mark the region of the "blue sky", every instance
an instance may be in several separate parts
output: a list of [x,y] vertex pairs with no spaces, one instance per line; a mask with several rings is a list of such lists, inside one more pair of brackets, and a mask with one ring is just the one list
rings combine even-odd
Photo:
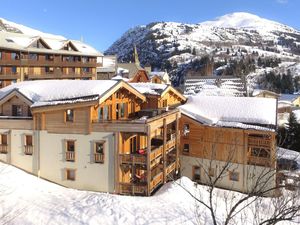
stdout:
[[242,11],[252,13],[262,17],[280,22],[288,25],[300,30],[300,20],[299,18],[300,0],[105,0],[52,0],[48,1],[32,0],[11,0],[7,1],[1,1],[0,14],[2,18],[31,27],[45,32],[62,35],[70,39],[80,39],[82,36],[86,43],[90,44],[100,51],[104,51],[127,30],[137,25],[141,25],[156,21],[169,21],[191,23],[197,23],[212,19],[229,13]]

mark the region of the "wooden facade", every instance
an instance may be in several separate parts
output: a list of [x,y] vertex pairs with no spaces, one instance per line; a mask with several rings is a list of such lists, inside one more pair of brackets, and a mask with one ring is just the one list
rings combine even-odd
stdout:
[[[34,42],[27,48],[22,48],[17,45],[13,48],[11,48],[4,46],[0,46],[0,88],[10,85],[11,83],[28,80],[61,79],[96,79],[97,72],[96,71],[97,66],[102,66],[97,61],[98,54],[94,54],[82,53],[75,48],[71,41],[67,42],[60,50],[52,50],[42,38]],[[3,40],[11,40],[7,38]],[[15,43],[12,39],[11,43]]]
[[[268,185],[275,185],[276,157],[276,146],[275,131],[269,131],[211,126],[205,125],[183,114],[180,121],[180,130],[181,134],[180,141],[180,153],[183,167],[181,172],[184,176],[188,176],[193,180],[205,184],[209,183],[209,176],[216,177],[216,170],[221,171],[222,166],[229,165],[227,170],[223,172],[222,179],[215,185],[218,187],[236,190],[236,191],[247,192],[251,186],[255,182],[255,173],[252,171],[256,171],[256,176],[265,171],[273,170],[274,178],[270,179]],[[248,177],[254,176],[252,179]],[[248,175],[252,173],[254,175]]]

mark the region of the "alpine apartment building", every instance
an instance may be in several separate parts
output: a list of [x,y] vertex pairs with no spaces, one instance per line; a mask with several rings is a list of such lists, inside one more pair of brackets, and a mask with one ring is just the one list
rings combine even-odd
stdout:
[[69,187],[80,189],[134,195],[150,195],[164,183],[178,174],[179,166],[179,120],[181,115],[178,109],[173,108],[185,101],[185,97],[168,85],[127,83],[123,81],[104,80],[100,81],[76,80],[49,80],[47,81],[27,81],[10,85],[0,90],[0,160],[13,165],[31,173],[56,183]]
[[90,46],[80,41],[74,40],[68,40],[58,36],[47,36],[43,37],[39,36],[31,36],[23,34],[0,31],[0,88],[11,84],[12,83],[29,80],[54,79],[88,79],[86,80],[96,79],[97,72],[96,71],[97,66],[101,66],[101,64],[97,62],[97,57],[102,57],[102,54]]

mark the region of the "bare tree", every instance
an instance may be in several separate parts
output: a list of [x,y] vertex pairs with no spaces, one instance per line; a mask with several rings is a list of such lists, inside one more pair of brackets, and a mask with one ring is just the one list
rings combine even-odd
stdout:
[[[228,171],[236,169],[236,165],[234,159],[237,147],[232,146],[227,158],[214,176],[210,172],[216,163],[214,153],[217,149],[213,145],[213,149],[210,153],[210,159],[208,165],[202,161],[198,160],[199,167],[203,169],[205,176],[206,193],[201,193],[197,187],[199,184],[195,183],[195,190],[191,190],[177,181],[174,181],[187,192],[194,199],[196,203],[201,205],[208,210],[213,224],[215,225],[222,224],[226,225],[231,224],[236,224],[238,219],[239,222],[248,221],[250,216],[246,214],[251,210],[252,214],[252,220],[249,224],[267,225],[276,224],[283,221],[296,221],[300,223],[300,190],[299,182],[292,185],[288,184],[284,179],[277,179],[280,174],[277,167],[268,166],[262,167],[263,166],[253,164],[249,173],[247,173],[247,180],[253,182],[247,188],[246,193],[240,193],[233,191],[233,187],[223,193],[222,199],[225,203],[226,211],[222,218],[218,217],[219,210],[218,194],[219,188],[217,188],[224,177],[228,177]],[[204,209],[197,205],[197,216],[204,214],[198,211]],[[279,159],[276,154],[270,161],[276,162]],[[299,179],[300,174],[294,179]],[[275,185],[270,185],[271,182]],[[292,188],[293,190],[287,190]]]

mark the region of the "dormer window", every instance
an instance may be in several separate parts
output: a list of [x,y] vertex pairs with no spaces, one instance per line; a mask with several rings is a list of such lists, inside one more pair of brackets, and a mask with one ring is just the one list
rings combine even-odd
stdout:
[[23,110],[22,105],[12,105],[12,116],[22,116],[23,114]]
[[14,43],[15,42],[11,39],[6,39],[6,41],[10,43]]

